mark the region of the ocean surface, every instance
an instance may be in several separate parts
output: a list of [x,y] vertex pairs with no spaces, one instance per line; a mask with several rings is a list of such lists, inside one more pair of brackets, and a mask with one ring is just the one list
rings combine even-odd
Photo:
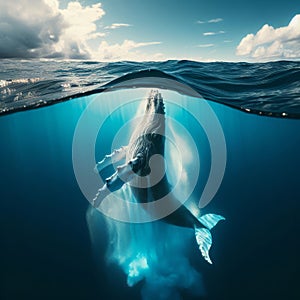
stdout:
[[[201,63],[189,61],[99,63],[90,61],[12,60],[0,60],[0,162],[0,299],[213,299],[299,299],[299,269],[300,129],[300,62],[277,62],[257,64],[241,63]],[[130,138],[135,118],[142,117],[146,97],[152,89],[158,89],[164,99],[167,123],[166,152],[167,174],[174,186],[178,183],[176,194],[188,199],[185,205],[192,211],[201,204],[201,214],[216,213],[227,218],[212,229],[213,243],[210,252],[213,264],[207,264],[199,251],[192,229],[178,227],[158,221],[138,223],[139,213],[131,210],[132,196],[126,187],[116,192],[129,205],[122,207],[111,201],[106,203],[101,213],[89,204],[99,188],[100,176],[94,172],[94,165],[114,149],[127,144]],[[111,167],[104,176],[110,176],[115,170]],[[127,217],[136,223],[123,222]]]

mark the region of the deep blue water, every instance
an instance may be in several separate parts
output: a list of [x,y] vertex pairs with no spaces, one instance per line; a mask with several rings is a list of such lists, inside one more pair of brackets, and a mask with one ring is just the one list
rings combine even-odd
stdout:
[[[89,113],[82,147],[90,151],[89,139],[95,127],[108,116],[94,146],[95,160],[99,160],[110,150],[113,143],[123,145],[131,133],[123,133],[113,142],[119,129],[130,119],[149,89],[121,89],[115,92],[95,93],[51,106],[0,116],[1,148],[0,190],[1,194],[0,209],[1,235],[0,299],[119,299],[176,299],[179,294],[182,299],[298,299],[299,257],[299,198],[300,161],[299,78],[299,62],[281,62],[266,64],[200,64],[193,62],[137,63],[117,63],[113,64],[62,62],[35,62],[3,61],[1,69],[1,107],[5,109],[20,109],[20,105],[30,106],[40,100],[48,102],[81,92],[93,91],[124,74],[151,68],[161,70],[196,89],[206,99],[211,99],[208,106],[203,99],[179,94],[173,91],[161,90],[165,101],[166,113],[189,131],[199,151],[201,172],[192,196],[198,200],[205,189],[212,160],[209,141],[205,131],[200,125],[207,124],[208,129],[217,130],[209,112],[211,106],[224,134],[227,152],[226,168],[221,185],[213,199],[200,213],[219,213],[227,218],[213,230],[212,265],[207,264],[199,252],[191,230],[158,223],[127,225],[110,220],[91,208],[75,179],[73,139],[82,113]],[[126,263],[119,264],[122,255],[127,258],[136,251],[145,252],[146,248],[151,255],[156,255],[141,281],[132,287],[127,285]],[[277,118],[250,114],[228,106],[245,107],[283,117]],[[123,237],[118,245],[112,242],[112,231],[121,233]],[[133,236],[142,238],[126,245],[126,241]],[[199,112],[200,124],[190,113]],[[113,105],[122,105],[116,112],[112,111]],[[190,177],[195,176],[186,165]],[[42,78],[35,82],[31,78]]]

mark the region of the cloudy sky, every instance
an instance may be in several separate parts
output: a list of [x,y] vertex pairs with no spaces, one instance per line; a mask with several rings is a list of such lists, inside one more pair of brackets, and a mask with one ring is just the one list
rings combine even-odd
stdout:
[[188,59],[202,61],[263,61],[300,58],[300,1],[266,0],[225,0],[143,0],[103,0],[99,2],[95,0],[81,0],[77,1],[59,0],[0,0],[0,58],[29,58],[92,59],[102,61]]

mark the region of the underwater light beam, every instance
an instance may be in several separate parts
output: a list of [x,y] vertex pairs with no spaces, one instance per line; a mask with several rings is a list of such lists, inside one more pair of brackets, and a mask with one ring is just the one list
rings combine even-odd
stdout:
[[[184,193],[188,188],[194,190],[193,180],[199,176],[199,169],[195,170],[195,154],[199,151],[189,132],[178,122],[163,113],[155,113],[155,109],[161,109],[164,102],[158,91],[152,91],[152,97],[146,98],[146,106],[149,101],[149,111],[143,114],[140,110],[135,110],[136,114],[133,118],[140,118],[140,123],[135,123],[133,130],[127,125],[120,131],[121,137],[128,136],[128,132],[139,133],[135,141],[132,137],[127,148],[120,148],[115,137],[115,148],[126,162],[125,166],[138,155],[139,145],[149,154],[145,157],[138,156],[136,161],[132,162],[136,172],[131,168],[133,180],[122,181],[118,173],[109,180],[111,184],[108,195],[101,203],[97,210],[91,207],[87,210],[87,220],[93,246],[98,250],[99,228],[104,228],[98,221],[104,217],[98,211],[103,213],[107,225],[109,241],[108,257],[109,261],[117,263],[127,275],[127,286],[132,286],[143,280],[142,291],[142,299],[180,299],[180,294],[183,289],[196,296],[201,296],[205,293],[201,276],[189,262],[187,244],[192,244],[193,232],[188,228],[194,228],[194,233],[201,252],[206,260],[211,263],[208,253],[211,245],[210,229],[225,218],[213,214],[209,214],[201,217],[199,207],[195,204],[191,210],[183,206],[185,196],[191,197],[192,193]],[[95,194],[91,197],[90,192],[96,190],[95,183],[105,184],[99,175],[103,166],[107,167],[110,163],[117,164],[113,155],[108,155],[96,168],[97,174],[90,172],[95,167],[95,147],[87,154],[85,145],[95,145],[97,135],[105,120],[98,119],[96,128],[86,127],[89,122],[87,110],[81,117],[76,129],[73,141],[73,164],[76,177],[80,187],[87,199],[91,202]],[[216,122],[220,125],[213,111],[206,101],[199,101],[198,105],[199,111],[190,111],[191,115],[199,122],[207,135],[211,148],[219,144],[214,139],[213,132],[208,128]],[[164,176],[156,185],[152,186],[150,180],[154,175],[151,164],[151,150],[155,148],[165,150],[152,155],[163,158],[158,165]],[[160,78],[159,88],[174,90],[178,90],[177,82]],[[144,192],[138,185],[140,179],[148,177],[147,197],[142,199],[137,197]],[[128,81],[128,87],[149,87],[151,78],[147,81],[141,82]],[[182,136],[192,155],[192,160],[187,163],[184,156],[186,150],[180,141]],[[111,101],[110,114],[112,114],[127,104]],[[216,192],[221,182],[212,182],[205,185],[204,193],[209,185],[215,187],[215,192],[210,194],[211,198]],[[146,209],[161,200],[165,215],[161,217],[159,206]],[[183,107],[170,97],[169,102],[179,110]],[[166,133],[162,132],[162,127],[148,126],[156,123],[165,126]],[[196,92],[186,91],[182,88],[183,93],[195,97]],[[148,169],[148,165],[151,172],[143,177],[141,173]],[[106,92],[120,89],[117,84]],[[200,228],[191,226],[193,222],[200,223]],[[92,108],[97,103],[93,100],[88,107]],[[161,194],[166,195],[160,200],[156,200]],[[151,123],[155,119],[165,122]],[[221,145],[220,151],[226,149],[225,145]],[[171,186],[176,182],[175,188],[171,191]],[[152,222],[159,219],[165,222]],[[185,221],[190,224],[183,227]],[[215,155],[217,149],[210,154]],[[180,225],[171,227],[169,224]],[[224,170],[218,170],[223,174]],[[90,134],[86,135],[87,129]]]

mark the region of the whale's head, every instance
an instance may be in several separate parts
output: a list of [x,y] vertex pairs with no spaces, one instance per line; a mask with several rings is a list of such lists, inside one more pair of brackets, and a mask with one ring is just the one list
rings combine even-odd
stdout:
[[147,103],[145,111],[145,117],[146,115],[151,116],[156,116],[156,114],[160,114],[164,115],[165,113],[165,108],[162,96],[161,95],[158,90],[151,90],[151,91],[147,99]]
[[146,100],[146,105],[144,115],[141,121],[135,129],[131,137],[129,144],[129,154],[130,158],[140,157],[142,162],[139,168],[140,175],[144,176],[150,173],[149,162],[152,156],[156,154],[164,156],[165,136],[165,108],[162,96],[161,95],[158,90],[152,90]]

